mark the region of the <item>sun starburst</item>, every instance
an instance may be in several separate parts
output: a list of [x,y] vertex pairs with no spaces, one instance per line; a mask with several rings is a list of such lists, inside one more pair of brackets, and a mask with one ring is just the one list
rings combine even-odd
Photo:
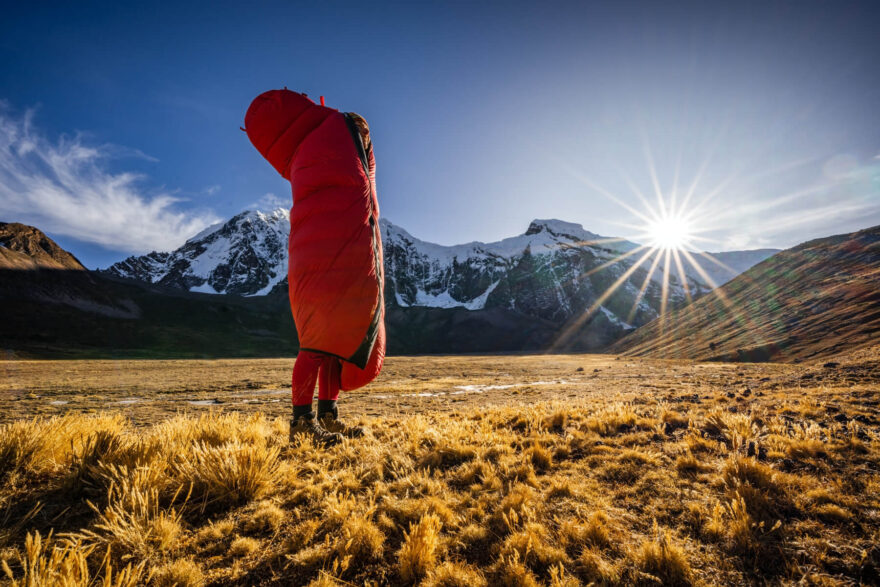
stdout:
[[562,348],[580,331],[582,326],[600,311],[625,284],[632,282],[636,286],[629,311],[626,315],[626,323],[635,326],[655,318],[664,323],[669,310],[708,292],[716,295],[727,305],[726,296],[699,261],[698,258],[722,268],[732,276],[737,272],[700,248],[712,240],[703,236],[707,232],[708,218],[704,207],[705,201],[712,198],[722,187],[709,190],[701,201],[694,202],[699,174],[679,199],[676,187],[664,193],[661,189],[649,150],[646,154],[655,201],[651,202],[631,179],[623,174],[622,178],[642,204],[642,208],[636,208],[588,179],[576,174],[584,184],[620,205],[638,219],[637,223],[621,224],[632,232],[626,239],[610,239],[606,242],[634,241],[641,244],[634,247],[623,246],[616,256],[589,270],[581,277],[586,278],[616,265],[624,267],[615,274],[616,279],[600,294],[589,308],[571,319],[552,348]]
[[684,217],[680,216],[665,215],[650,223],[647,227],[651,246],[660,249],[669,249],[678,250],[684,248],[689,245],[693,237],[691,224]]

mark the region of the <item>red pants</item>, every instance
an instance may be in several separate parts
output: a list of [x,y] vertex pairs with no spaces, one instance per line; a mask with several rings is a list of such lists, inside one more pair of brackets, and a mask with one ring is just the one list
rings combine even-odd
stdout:
[[312,404],[315,385],[317,379],[319,390],[319,400],[336,400],[339,394],[341,377],[341,364],[338,358],[322,354],[306,351],[300,351],[296,358],[292,376],[292,399],[293,405],[299,406]]

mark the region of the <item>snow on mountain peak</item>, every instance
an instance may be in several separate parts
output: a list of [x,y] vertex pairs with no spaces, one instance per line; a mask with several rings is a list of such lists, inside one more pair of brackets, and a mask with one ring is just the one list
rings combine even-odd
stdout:
[[585,240],[599,238],[599,236],[584,229],[582,225],[563,221],[555,219],[535,219],[530,224],[525,234],[528,235],[537,233],[546,230],[556,235],[565,235]]
[[225,224],[225,221],[222,221],[211,225],[207,227],[192,237],[188,238],[185,244],[198,241],[202,239],[215,232]]
[[[502,306],[553,320],[571,315],[592,298],[593,288],[606,287],[601,282],[602,276],[583,278],[590,269],[613,260],[621,254],[639,246],[623,239],[607,238],[585,230],[582,225],[555,219],[534,219],[525,233],[493,242],[474,241],[456,245],[440,245],[419,239],[383,217],[379,224],[382,235],[385,266],[387,303],[398,306],[461,307],[472,310]],[[223,223],[209,227],[187,241],[183,247],[171,252],[155,252],[139,257],[131,257],[108,268],[110,274],[198,292],[249,295],[267,294],[286,279],[288,262],[287,244],[290,230],[289,211],[283,207],[267,211],[256,209],[245,210]],[[616,276],[635,261],[633,257],[609,266],[609,275]],[[622,289],[636,296],[639,289],[628,282]],[[652,316],[653,310],[642,300],[644,318]],[[675,284],[669,295],[678,296],[680,286]],[[757,260],[742,259],[743,269]]]
[[261,295],[267,293],[287,276],[287,241],[290,228],[288,211],[282,207],[268,212],[254,209],[243,211],[225,222],[208,228],[191,238],[181,248],[169,253],[154,253],[140,257],[131,257],[106,269],[109,274],[205,293],[225,293],[243,295]]

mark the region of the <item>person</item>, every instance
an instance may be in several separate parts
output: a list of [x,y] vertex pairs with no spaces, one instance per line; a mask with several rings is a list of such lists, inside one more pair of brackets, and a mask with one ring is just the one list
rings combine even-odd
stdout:
[[[304,435],[320,446],[336,445],[345,437],[363,436],[364,430],[340,420],[337,404],[339,393],[365,386],[380,373],[385,354],[384,270],[375,181],[375,161],[369,127],[363,117],[353,113],[343,113],[310,100],[307,95],[285,89],[261,93],[247,109],[244,129],[253,145],[281,175],[291,182],[293,198],[290,219],[288,282],[290,302],[300,344],[292,375],[293,412],[290,427],[290,441]],[[316,381],[318,385],[318,414],[312,411]]]

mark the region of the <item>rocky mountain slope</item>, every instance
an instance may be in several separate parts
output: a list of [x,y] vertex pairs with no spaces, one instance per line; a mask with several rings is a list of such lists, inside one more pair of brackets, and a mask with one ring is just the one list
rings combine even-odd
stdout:
[[152,252],[147,255],[130,257],[109,267],[105,272],[113,276],[127,278],[194,292],[245,295],[264,295],[287,276],[287,241],[290,228],[288,210],[278,209],[267,213],[251,210],[240,213],[226,222],[209,227],[191,238],[181,247],[171,252]]
[[0,269],[47,269],[84,270],[85,268],[72,254],[62,248],[39,229],[24,224],[0,222]]
[[[586,311],[638,258],[634,255],[614,264],[615,259],[639,246],[634,243],[608,238],[586,231],[581,225],[555,220],[534,220],[524,234],[491,243],[475,242],[447,247],[423,241],[383,218],[381,225],[386,266],[386,304],[391,308],[459,308],[473,311],[498,308],[561,325]],[[259,296],[286,285],[286,244],[289,231],[288,211],[279,209],[272,212],[246,211],[191,238],[184,246],[172,252],[155,252],[139,257],[131,257],[106,269],[107,274],[197,292]],[[638,293],[647,276],[648,263],[634,272],[597,311],[607,341],[655,318],[660,308],[662,271],[655,272],[643,297]],[[765,250],[721,254],[721,259],[739,271],[775,252]],[[712,288],[693,270],[686,272],[688,291],[697,296]],[[685,289],[675,271],[670,277],[670,305],[680,304],[685,298]],[[708,271],[727,271],[712,263],[702,263]]]
[[738,276],[712,294],[672,313],[663,320],[657,320],[628,335],[613,346],[612,351],[643,356],[703,359],[741,360],[791,360],[820,359],[877,345],[880,334],[880,226],[853,233],[814,240],[777,254]]
[[[584,230],[581,225],[555,220],[533,220],[524,234],[491,243],[476,242],[454,246],[443,246],[419,240],[386,220],[381,220],[385,253],[388,303],[400,306],[463,307],[472,310],[497,307],[512,309],[528,315],[558,322],[567,320],[583,312],[641,257],[641,253],[624,257],[640,245],[628,241],[601,236]],[[623,326],[640,324],[656,317],[660,304],[661,271],[655,271],[643,298],[637,300],[639,288],[645,281],[651,262],[644,262],[621,286],[602,308],[604,314]],[[736,271],[743,270],[773,254],[775,250],[728,252],[713,256]],[[700,295],[712,289],[692,267],[685,271],[688,289],[692,295]],[[677,304],[685,300],[685,292],[676,271],[670,277],[670,303]],[[709,262],[702,262],[705,269],[711,264],[718,280],[724,281],[722,274],[731,271]]]

